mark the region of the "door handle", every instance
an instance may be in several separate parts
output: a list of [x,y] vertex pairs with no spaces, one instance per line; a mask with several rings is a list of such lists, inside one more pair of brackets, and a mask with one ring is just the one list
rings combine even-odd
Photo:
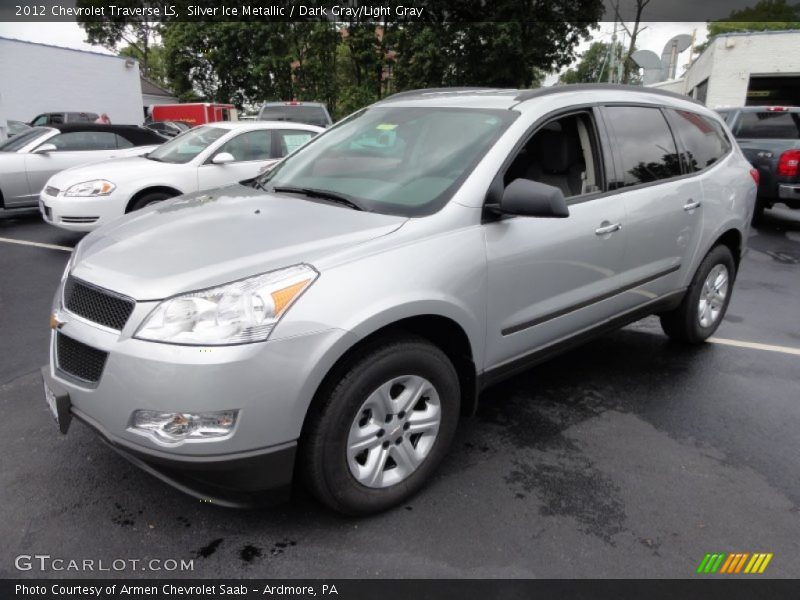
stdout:
[[621,223],[612,224],[600,227],[595,230],[595,234],[599,236],[605,235],[619,231],[622,227]]
[[701,206],[701,202],[699,201],[694,201],[690,199],[688,203],[683,206],[684,211],[690,211],[695,209]]

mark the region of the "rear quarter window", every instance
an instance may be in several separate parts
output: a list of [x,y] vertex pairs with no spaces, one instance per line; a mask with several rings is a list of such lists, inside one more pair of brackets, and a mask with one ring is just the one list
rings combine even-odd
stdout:
[[716,121],[690,111],[667,109],[672,125],[683,146],[682,159],[689,172],[699,171],[716,163],[730,151],[731,145],[721,126]]

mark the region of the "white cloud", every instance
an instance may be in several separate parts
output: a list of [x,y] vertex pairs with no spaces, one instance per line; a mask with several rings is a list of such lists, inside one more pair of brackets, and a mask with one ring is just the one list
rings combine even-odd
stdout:
[[75,22],[13,22],[0,22],[0,36],[39,43],[111,54],[112,53],[101,46],[88,44],[85,40],[85,31]]

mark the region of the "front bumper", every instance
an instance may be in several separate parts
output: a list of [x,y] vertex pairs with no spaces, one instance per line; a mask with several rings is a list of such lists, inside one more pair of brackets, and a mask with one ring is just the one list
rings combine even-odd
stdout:
[[[68,407],[69,413],[58,415],[61,432],[66,433],[73,418],[83,423],[99,435],[102,440],[119,454],[138,467],[174,487],[204,502],[235,508],[246,508],[269,505],[287,500],[290,495],[297,443],[293,442],[268,450],[209,457],[177,457],[168,453],[149,450],[126,443],[111,435],[97,421],[74,407]],[[69,395],[61,384],[50,375],[48,366],[42,369],[43,380],[65,406],[69,406]]]
[[[285,498],[291,482],[296,444],[310,403],[323,378],[343,349],[355,342],[356,334],[336,329],[251,344],[212,347],[180,346],[142,341],[132,338],[135,329],[156,303],[139,302],[122,332],[97,327],[63,310],[58,310],[59,329],[52,331],[50,363],[43,374],[48,385],[69,395],[70,415],[91,427],[111,446],[130,461],[177,488],[202,499],[229,506],[251,506]],[[187,440],[173,445],[133,431],[130,425],[134,410],[189,412],[236,410],[240,411],[233,433],[222,440]],[[63,335],[108,354],[99,380],[92,385],[75,380],[58,367],[56,335]]]
[[47,187],[40,193],[39,202],[39,209],[45,221],[60,228],[72,231],[89,232],[121,216],[125,213],[126,200],[118,194],[113,193],[107,196],[97,197],[65,197],[63,191],[59,191],[56,195],[50,194]]

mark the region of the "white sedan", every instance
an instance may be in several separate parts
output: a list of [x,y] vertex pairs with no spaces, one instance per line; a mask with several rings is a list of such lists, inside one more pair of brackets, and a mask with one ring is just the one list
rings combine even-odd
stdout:
[[100,163],[65,170],[50,178],[40,195],[40,209],[46,222],[61,228],[76,231],[91,231],[124,214],[178,195],[210,189],[252,178],[324,130],[320,127],[292,122],[262,122],[221,122],[196,127],[176,137],[144,156],[111,160]]

